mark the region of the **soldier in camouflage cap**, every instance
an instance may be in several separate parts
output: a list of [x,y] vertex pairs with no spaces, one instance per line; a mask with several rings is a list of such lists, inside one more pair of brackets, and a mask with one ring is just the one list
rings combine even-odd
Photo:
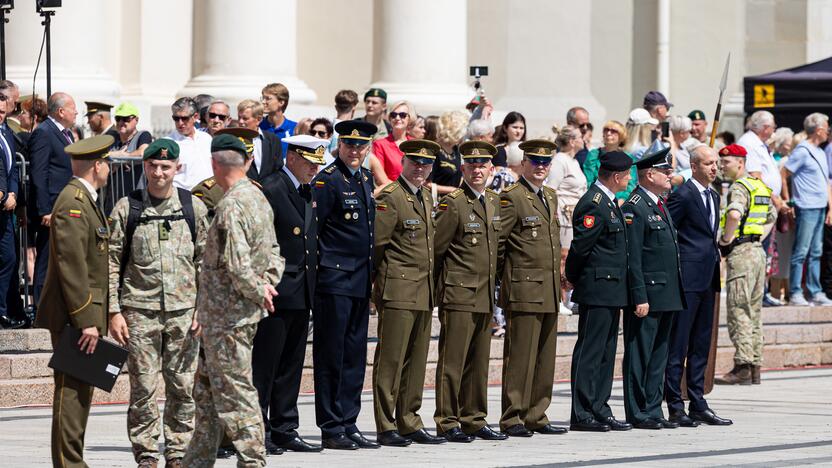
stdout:
[[[140,467],[153,467],[157,465],[159,436],[164,428],[166,466],[178,466],[192,435],[195,409],[192,393],[199,343],[193,332],[196,327],[194,308],[197,294],[196,276],[207,236],[207,207],[186,190],[173,188],[173,177],[180,168],[178,144],[171,139],[159,139],[149,145],[143,156],[147,187],[133,192],[116,203],[110,219],[111,231],[109,256],[110,328],[114,337],[129,348],[128,367],[131,387],[127,426],[134,456]],[[160,373],[164,380],[166,401],[163,422],[157,405],[157,386]],[[195,240],[189,223],[193,223]]]
[[243,141],[231,135],[221,134],[214,138],[212,144],[212,166],[216,183],[224,192],[210,227],[199,275],[200,293],[197,300],[200,324],[204,327],[201,352],[193,395],[197,406],[194,434],[182,464],[189,467],[213,466],[223,429],[233,443],[237,453],[238,466],[266,466],[264,427],[256,390],[252,382],[252,347],[259,320],[274,312],[273,297],[277,294],[275,287],[281,279],[285,262],[280,255],[273,225],[273,213],[263,193],[245,175],[251,159]]

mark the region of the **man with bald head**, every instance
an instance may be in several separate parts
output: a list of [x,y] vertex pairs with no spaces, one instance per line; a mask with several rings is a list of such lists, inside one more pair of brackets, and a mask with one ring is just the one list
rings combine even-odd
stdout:
[[72,178],[71,160],[63,148],[75,141],[70,129],[75,125],[78,113],[74,99],[68,94],[56,91],[47,101],[48,118],[33,131],[29,141],[31,194],[29,200],[29,213],[37,226],[35,234],[35,245],[37,254],[35,266],[34,297],[37,305],[46,275],[49,250],[49,227],[51,223],[53,205],[61,191]]
[[666,204],[677,230],[679,252],[686,307],[678,313],[671,329],[668,360],[665,372],[665,395],[670,421],[685,427],[696,427],[699,423],[686,414],[681,392],[681,377],[686,376],[689,411],[704,417],[699,419],[711,424],[730,424],[730,420],[719,418],[710,409],[704,397],[704,379],[710,347],[715,295],[720,290],[720,256],[717,243],[720,197],[710,186],[717,174],[717,154],[714,149],[705,145],[700,145],[691,152],[690,159],[692,177],[669,196]]

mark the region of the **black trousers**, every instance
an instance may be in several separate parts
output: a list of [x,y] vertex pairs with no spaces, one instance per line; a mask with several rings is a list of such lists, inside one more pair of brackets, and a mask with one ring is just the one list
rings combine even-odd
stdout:
[[827,296],[832,296],[832,226],[824,225],[823,230],[823,246],[820,267],[820,281],[823,292],[827,294]]
[[714,288],[709,288],[705,291],[697,292],[685,292],[687,308],[677,313],[671,329],[668,359],[665,378],[665,398],[670,415],[684,410],[684,403],[681,393],[681,384],[682,374],[686,375],[687,392],[690,410],[701,412],[709,408],[704,396],[704,380],[711,343],[711,332],[713,320],[715,293]]
[[665,372],[668,355],[669,339],[675,311],[651,311],[644,317],[636,317],[633,307],[624,310],[624,342],[623,373],[625,413],[627,421],[634,424],[644,422],[649,419],[663,418],[661,406],[663,399]]
[[367,339],[369,308],[369,298],[320,293],[315,298],[313,317],[314,330],[313,337],[313,353],[315,393],[316,421],[322,432],[322,439],[331,438],[343,433],[348,434],[357,432],[356,421],[360,410],[367,358]]
[[254,338],[252,355],[253,383],[257,391],[267,436],[275,443],[282,444],[298,436],[299,418],[297,402],[300,387],[308,333],[310,310],[283,310],[277,309],[274,314],[260,321]]
[[36,256],[34,274],[34,303],[36,309],[37,307],[44,284],[47,272],[49,253],[49,227],[38,224],[35,230],[35,240]]
[[572,404],[571,415],[571,422],[576,423],[594,419],[599,420],[612,416],[612,412],[608,404],[612,388],[621,307],[589,306],[581,304],[579,310],[580,314],[579,319],[578,337],[573,352],[571,371]]
[[10,317],[17,316],[7,309],[10,296],[9,292],[13,284],[16,294],[17,280],[17,268],[18,266],[16,248],[16,239],[14,228],[13,216],[8,212],[2,211],[0,214],[0,316]]

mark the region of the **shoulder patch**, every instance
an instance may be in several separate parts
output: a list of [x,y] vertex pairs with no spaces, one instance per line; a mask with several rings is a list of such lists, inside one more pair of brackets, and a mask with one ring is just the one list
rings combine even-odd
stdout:
[[510,201],[507,199],[500,198],[500,206],[506,206],[510,205]]
[[203,182],[206,188],[211,189],[216,183],[215,179],[212,177]]
[[448,207],[448,204],[444,202],[438,204],[437,209],[440,211],[447,211]]
[[322,180],[318,180],[316,181],[315,182],[315,187],[321,187],[325,186],[325,182]]
[[392,182],[385,186],[382,190],[383,193],[387,193],[388,194],[393,192],[399,188],[401,186],[396,182]]
[[447,196],[453,199],[457,198],[458,197],[465,192],[464,191],[462,188],[459,188],[448,194]]
[[598,204],[600,204],[602,198],[602,194],[600,193],[596,193],[593,197],[592,199],[593,203]]
[[629,212],[625,212],[624,215],[625,223],[629,225],[631,225],[633,222],[634,217],[634,213]]
[[634,204],[634,205],[639,203],[641,200],[641,199],[640,195],[636,194],[634,194],[626,201],[629,203]]
[[376,205],[376,211],[386,211],[387,209],[387,204],[383,202],[377,202]]
[[71,217],[76,218],[81,218],[82,213],[81,210],[74,209],[70,209],[67,214]]
[[510,185],[502,190],[502,192],[506,193],[516,189],[519,185],[518,183],[514,183]]

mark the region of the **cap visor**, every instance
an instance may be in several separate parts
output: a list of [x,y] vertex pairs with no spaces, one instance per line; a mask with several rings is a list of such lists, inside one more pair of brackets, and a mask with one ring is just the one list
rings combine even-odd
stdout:
[[482,163],[490,162],[492,159],[489,157],[463,157],[463,163],[477,164]]
[[406,155],[409,159],[418,164],[424,165],[428,165],[433,164],[435,160],[434,159],[420,156]]
[[368,139],[360,139],[345,137],[340,137],[340,140],[347,144],[352,145],[357,145],[359,146],[369,144],[371,141]]

